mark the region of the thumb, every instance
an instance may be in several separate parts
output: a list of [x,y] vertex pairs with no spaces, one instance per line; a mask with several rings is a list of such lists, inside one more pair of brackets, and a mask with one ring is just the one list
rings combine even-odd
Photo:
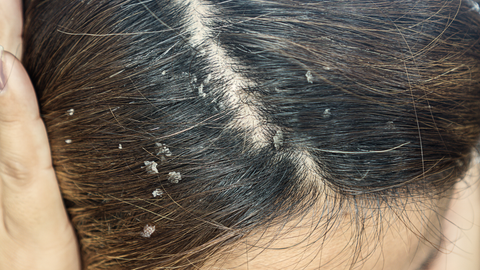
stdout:
[[[34,205],[38,207],[47,206],[46,204],[60,204],[60,208],[64,213],[58,186],[52,166],[48,140],[45,128],[40,116],[34,89],[26,72],[20,62],[12,55],[2,51],[0,54],[1,58],[0,79],[0,124],[0,177],[2,181],[2,192],[0,199],[7,204],[3,204],[4,215],[11,211],[18,211],[27,215],[32,214],[30,208]],[[42,198],[38,196],[48,194],[49,198]]]
[[[47,136],[43,122],[40,117],[36,96],[28,75],[19,61],[12,55],[3,51],[3,47],[0,46],[0,143],[0,162],[4,165],[0,168],[0,172],[17,175],[27,172],[24,170],[35,164],[38,167],[47,168],[51,167],[51,160]],[[23,181],[31,182],[23,177],[13,177],[20,181],[15,181],[19,184],[26,184]]]
[[[63,203],[52,164],[48,139],[44,124],[40,116],[35,92],[28,75],[19,61],[13,55],[0,50],[0,188],[0,253],[0,269],[4,262],[10,263],[9,269],[76,269],[73,265],[78,265],[78,249],[73,229],[68,219]],[[24,265],[26,268],[16,268],[14,258],[22,257],[21,253],[28,257],[30,265]],[[61,266],[65,261],[69,264],[69,268]]]

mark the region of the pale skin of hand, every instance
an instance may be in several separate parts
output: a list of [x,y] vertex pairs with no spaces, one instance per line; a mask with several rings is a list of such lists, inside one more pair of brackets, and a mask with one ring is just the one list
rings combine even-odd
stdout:
[[[0,269],[19,270],[81,270],[79,250],[77,239],[63,204],[55,173],[53,169],[46,129],[40,116],[34,89],[28,75],[18,59],[10,53],[2,52],[0,84],[0,112]],[[22,4],[20,0],[0,0],[0,45],[19,57],[22,50]]]

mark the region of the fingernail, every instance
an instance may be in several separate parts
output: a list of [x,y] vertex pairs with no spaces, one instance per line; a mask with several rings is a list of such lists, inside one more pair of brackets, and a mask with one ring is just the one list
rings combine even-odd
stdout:
[[3,90],[6,84],[6,77],[4,71],[4,50],[3,46],[0,45],[0,90]]

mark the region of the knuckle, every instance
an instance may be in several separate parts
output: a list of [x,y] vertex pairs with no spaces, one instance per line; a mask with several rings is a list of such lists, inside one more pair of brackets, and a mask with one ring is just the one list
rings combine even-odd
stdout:
[[22,162],[14,159],[4,161],[0,162],[0,173],[3,179],[7,181],[14,181],[14,184],[18,186],[24,186],[28,185],[31,181],[30,180],[32,176],[31,166],[29,166]]

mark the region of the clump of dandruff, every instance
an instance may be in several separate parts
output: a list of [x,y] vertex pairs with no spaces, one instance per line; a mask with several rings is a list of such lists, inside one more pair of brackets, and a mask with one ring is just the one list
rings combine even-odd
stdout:
[[148,238],[155,232],[155,227],[154,225],[150,225],[148,224],[144,226],[143,231],[139,234],[143,237]]

